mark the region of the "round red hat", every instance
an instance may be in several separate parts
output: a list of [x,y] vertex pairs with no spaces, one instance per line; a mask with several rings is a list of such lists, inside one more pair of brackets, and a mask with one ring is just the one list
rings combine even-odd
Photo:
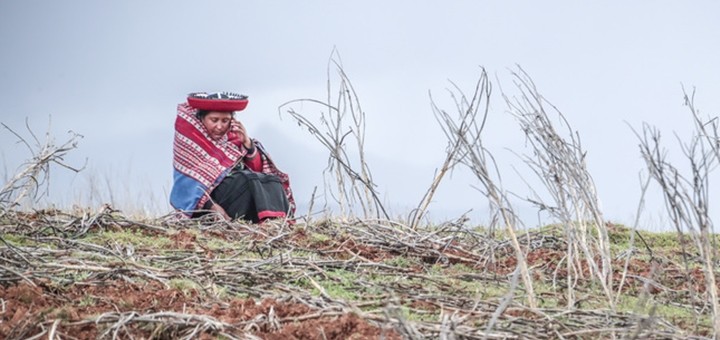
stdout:
[[214,111],[226,112],[233,111],[240,111],[245,109],[248,103],[248,96],[240,94],[228,92],[218,92],[214,93],[200,92],[189,93],[187,100],[188,104],[192,107],[199,110]]

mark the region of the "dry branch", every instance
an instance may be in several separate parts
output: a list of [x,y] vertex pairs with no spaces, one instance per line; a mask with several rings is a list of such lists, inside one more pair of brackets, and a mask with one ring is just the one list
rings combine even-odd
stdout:
[[[682,247],[686,273],[690,274],[690,260],[685,254],[696,251],[701,259],[704,273],[706,297],[702,298],[694,290],[691,295],[700,300],[708,301],[712,311],[715,336],[720,336],[720,304],[716,279],[717,250],[714,244],[714,226],[709,214],[710,198],[710,175],[720,161],[720,153],[718,141],[718,117],[703,119],[694,105],[694,92],[691,96],[684,92],[685,104],[689,109],[695,124],[695,130],[687,143],[680,142],[685,159],[689,162],[689,173],[684,174],[674,165],[667,160],[667,153],[662,148],[660,131],[644,123],[642,133],[634,131],[640,142],[640,149],[650,175],[662,190],[666,209],[677,232],[678,240]],[[692,244],[685,239],[686,232],[690,237]]]
[[9,210],[17,208],[24,200],[29,199],[34,203],[48,192],[50,172],[51,165],[57,165],[75,172],[79,172],[85,167],[75,168],[65,163],[64,158],[68,153],[77,147],[78,140],[83,137],[71,131],[69,139],[60,145],[56,145],[54,139],[50,134],[50,126],[46,132],[44,141],[40,141],[29,126],[26,119],[26,127],[34,142],[32,146],[24,137],[3,123],[3,127],[18,138],[18,142],[26,146],[32,157],[24,162],[13,177],[0,189],[0,217],[4,216]]
[[[335,191],[326,182],[325,189],[335,200],[341,210],[341,216],[353,217],[354,203],[360,204],[365,218],[380,217],[389,218],[378,195],[365,154],[365,135],[366,115],[362,108],[357,94],[343,68],[338,54],[334,51],[328,64],[328,84],[326,101],[311,99],[297,99],[285,103],[278,107],[281,111],[286,108],[288,113],[299,125],[303,127],[329,151],[328,160],[328,165],[324,172],[335,181]],[[306,115],[298,112],[292,105],[310,104],[319,106],[321,111],[318,119],[313,119]],[[337,73],[338,83],[337,95],[333,96],[331,68]],[[354,137],[356,154],[349,154],[347,140],[349,136]],[[349,118],[350,125],[344,121]]]
[[[547,202],[538,196],[527,200],[536,204],[540,210],[546,210],[563,224],[568,243],[566,263],[568,273],[577,273],[567,276],[567,302],[569,308],[575,304],[574,286],[577,278],[583,278],[581,267],[580,255],[584,256],[584,262],[590,269],[591,274],[601,286],[610,306],[614,306],[611,257],[607,228],[600,209],[594,183],[586,165],[586,154],[581,145],[579,134],[572,129],[569,123],[559,110],[547,101],[538,91],[530,76],[520,67],[518,72],[513,72],[516,87],[521,93],[515,97],[503,95],[512,115],[516,118],[526,136],[526,141],[530,145],[532,156],[525,156],[524,161],[540,180],[550,196],[552,202]],[[561,129],[567,130],[567,136],[563,137],[546,110],[547,105],[557,114]]]
[[[433,106],[436,117],[449,141],[446,160],[441,171],[418,208],[414,224],[427,207],[429,200],[446,171],[459,163],[468,167],[480,182],[481,186],[480,190],[489,201],[493,221],[502,220],[503,226],[510,236],[510,240],[515,252],[520,274],[527,291],[528,304],[534,309],[537,305],[532,282],[525,257],[525,251],[521,246],[515,231],[520,223],[505,192],[502,187],[499,173],[489,150],[483,145],[482,134],[488,114],[491,91],[491,86],[486,71],[482,68],[480,76],[471,97],[467,97],[457,86],[450,93],[455,102],[457,111],[457,119],[445,111]],[[490,225],[490,235],[494,234],[495,225]]]
[[[515,250],[510,240],[490,238],[487,234],[451,225],[434,228],[414,228],[395,221],[373,220],[348,222],[329,220],[310,225],[299,225],[289,232],[281,223],[260,226],[237,223],[190,224],[186,221],[173,225],[162,219],[132,222],[111,208],[81,215],[63,214],[50,215],[13,213],[3,222],[2,235],[13,235],[14,243],[0,244],[0,289],[25,286],[30,280],[47,300],[63,291],[112,286],[121,282],[137,289],[150,285],[159,290],[171,290],[179,281],[193,288],[182,309],[164,310],[111,307],[95,315],[68,320],[51,313],[30,321],[6,337],[11,339],[47,336],[53,328],[56,337],[66,337],[75,327],[92,326],[105,338],[150,337],[195,338],[202,334],[238,338],[253,337],[280,330],[298,323],[334,320],[352,314],[378,327],[391,327],[394,333],[409,338],[557,338],[561,336],[625,337],[682,339],[686,337],[682,330],[658,317],[619,313],[608,310],[528,308],[509,298],[502,300],[458,289],[466,284],[484,287],[506,287],[519,281],[518,267],[510,265],[502,269],[505,274],[493,274],[482,271],[489,255],[513,259]],[[209,311],[229,311],[237,301],[220,297],[219,290],[231,295],[242,294],[255,299],[305,306],[306,312],[283,317],[274,308],[234,321],[214,316]],[[532,231],[520,246],[527,250],[560,252],[566,245],[565,240]],[[439,275],[433,271],[464,265],[469,271]],[[9,308],[17,304],[16,296],[5,295],[0,302]],[[529,294],[521,284],[505,297]],[[336,291],[340,282],[353,299],[345,298]],[[136,244],[112,235],[137,235]],[[314,241],[307,236],[310,232],[331,238]],[[387,262],[392,259],[412,261],[415,265]],[[553,269],[537,267],[547,276]],[[141,333],[152,328],[156,333]]]

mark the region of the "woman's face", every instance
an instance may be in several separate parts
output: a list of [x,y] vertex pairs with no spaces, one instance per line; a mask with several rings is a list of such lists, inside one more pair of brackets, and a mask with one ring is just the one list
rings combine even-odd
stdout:
[[231,112],[220,112],[212,111],[207,114],[203,117],[202,122],[208,132],[210,136],[213,140],[218,140],[222,138],[228,131],[231,125],[233,117]]

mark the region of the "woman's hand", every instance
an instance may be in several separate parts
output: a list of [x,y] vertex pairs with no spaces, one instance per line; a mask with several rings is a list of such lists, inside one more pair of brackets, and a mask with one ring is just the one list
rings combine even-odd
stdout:
[[244,126],[241,122],[234,119],[231,122],[231,131],[232,131],[238,134],[239,139],[244,146],[249,150],[252,146],[252,141],[250,137],[248,135],[246,130]]
[[210,208],[210,210],[214,212],[219,214],[225,221],[231,221],[231,219],[230,217],[222,207],[218,204],[213,204]]

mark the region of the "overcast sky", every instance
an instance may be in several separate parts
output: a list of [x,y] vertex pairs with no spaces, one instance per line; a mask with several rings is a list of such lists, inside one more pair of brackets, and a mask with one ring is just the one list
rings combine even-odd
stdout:
[[[562,112],[580,135],[606,218],[621,223],[632,224],[640,194],[639,174],[645,169],[631,128],[646,122],[660,128],[672,157],[676,141],[673,133],[686,137],[692,126],[688,110],[683,105],[682,88],[696,88],[696,105],[704,115],[720,114],[720,3],[713,1],[497,1],[136,1],[66,1],[0,0],[0,121],[22,133],[26,118],[37,133],[45,132],[50,116],[53,135],[61,142],[69,129],[85,136],[66,161],[88,167],[77,176],[59,168],[52,170],[57,178],[51,185],[51,201],[59,205],[91,205],[112,199],[119,208],[168,212],[167,194],[171,186],[173,125],[176,105],[191,91],[233,91],[250,95],[250,106],[238,115],[253,136],[264,142],[281,169],[289,173],[301,208],[309,201],[314,187],[321,187],[326,155],[319,144],[277,107],[291,99],[326,97],[328,58],[336,48],[367,116],[367,149],[378,190],[394,215],[404,215],[419,202],[442,161],[446,143],[430,108],[429,92],[441,103],[447,103],[449,80],[470,93],[482,66],[490,72],[494,88],[485,142],[499,160],[505,186],[520,197],[530,195],[519,176],[533,177],[514,153],[527,153],[521,132],[508,114],[499,89],[514,94],[510,72],[519,64],[534,80],[540,92]],[[478,184],[467,172],[457,171],[442,187],[430,208],[433,219],[449,219],[471,209],[479,221],[485,220],[486,200],[470,186]],[[5,130],[0,132],[2,156],[7,175],[30,154],[13,143],[17,139]],[[662,202],[654,191],[642,220],[648,228],[663,228]],[[524,216],[534,216],[530,207],[522,208]],[[101,193],[110,186],[113,198]]]

